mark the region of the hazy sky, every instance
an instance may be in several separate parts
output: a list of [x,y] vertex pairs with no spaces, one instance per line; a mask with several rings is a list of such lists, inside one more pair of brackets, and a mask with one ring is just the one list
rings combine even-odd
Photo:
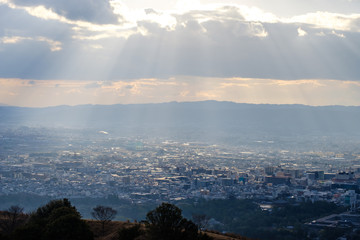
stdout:
[[254,103],[325,105],[360,105],[360,0],[178,0],[109,0],[0,0],[0,104],[23,106],[40,106],[88,104],[145,103],[184,101],[215,100]]

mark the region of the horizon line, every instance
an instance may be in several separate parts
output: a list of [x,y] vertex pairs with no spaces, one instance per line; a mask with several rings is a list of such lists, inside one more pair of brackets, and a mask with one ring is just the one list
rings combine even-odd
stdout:
[[21,108],[42,109],[49,108],[66,107],[70,107],[93,106],[112,106],[121,105],[125,106],[138,105],[149,105],[172,104],[177,104],[200,103],[204,103],[208,102],[223,103],[235,104],[244,105],[261,105],[284,106],[294,106],[317,107],[360,107],[360,105],[342,105],[338,104],[332,105],[313,105],[297,103],[256,103],[246,102],[224,101],[214,100],[208,99],[210,100],[188,101],[175,101],[159,102],[137,103],[125,103],[103,104],[94,104],[90,103],[86,104],[77,104],[73,105],[63,104],[59,105],[39,106],[28,106],[12,105],[0,103],[0,107],[8,107]]

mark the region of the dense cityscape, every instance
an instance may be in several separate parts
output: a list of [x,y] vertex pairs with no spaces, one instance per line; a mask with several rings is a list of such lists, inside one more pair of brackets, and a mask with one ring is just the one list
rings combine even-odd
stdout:
[[[300,152],[285,150],[272,150],[266,147],[262,149],[246,146],[233,147],[192,142],[179,142],[167,140],[134,138],[126,137],[115,138],[105,131],[98,131],[96,140],[88,141],[71,137],[62,140],[62,145],[51,146],[51,135],[48,140],[45,134],[31,135],[27,139],[14,133],[13,139],[6,135],[1,136],[3,151],[0,169],[1,183],[1,194],[21,193],[21,192],[58,197],[106,197],[111,194],[124,199],[131,199],[138,202],[147,201],[165,201],[200,197],[212,199],[228,197],[230,194],[240,198],[260,199],[264,201],[278,199],[280,195],[300,201],[309,200],[324,200],[336,202],[344,202],[344,197],[348,195],[350,190],[358,190],[357,178],[360,173],[360,152]],[[265,146],[277,144],[275,142],[258,140],[257,143]],[[41,149],[36,153],[36,147],[41,145]],[[32,152],[27,152],[28,147],[32,148]],[[46,141],[50,146],[43,146]],[[16,138],[22,141],[16,143]]]
[[58,198],[94,198],[105,199],[110,197],[130,201],[135,204],[170,202],[192,199],[251,199],[257,202],[264,211],[270,211],[273,206],[290,203],[325,201],[346,207],[354,212],[358,205],[360,166],[360,151],[333,152],[311,151],[300,151],[281,149],[275,141],[256,140],[254,144],[238,146],[215,145],[197,142],[182,142],[156,138],[126,137],[115,137],[105,131],[79,131],[67,129],[20,128],[3,131],[1,135],[0,196],[22,193]]

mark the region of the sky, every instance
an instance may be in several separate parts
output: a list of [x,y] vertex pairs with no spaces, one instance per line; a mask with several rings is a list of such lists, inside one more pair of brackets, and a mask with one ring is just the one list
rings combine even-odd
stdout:
[[213,100],[246,103],[328,105],[360,106],[360,0],[165,0],[21,0],[0,0],[0,105],[39,107],[62,105],[153,103],[176,101],[194,101]]

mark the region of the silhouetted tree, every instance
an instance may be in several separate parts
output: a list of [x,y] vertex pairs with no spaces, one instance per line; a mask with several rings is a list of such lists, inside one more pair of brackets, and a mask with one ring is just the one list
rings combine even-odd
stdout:
[[150,239],[165,240],[179,240],[183,239],[192,240],[199,239],[198,228],[193,222],[183,218],[181,209],[172,204],[167,203],[163,203],[155,209],[149,212],[146,217],[146,225]]
[[58,240],[87,239],[93,239],[93,235],[86,223],[82,220],[79,219],[77,215],[73,214],[66,214],[52,219],[46,226],[44,235],[44,239]]
[[12,239],[21,240],[37,240],[41,239],[64,240],[93,240],[93,235],[85,221],[81,220],[81,215],[71,203],[66,198],[61,200],[54,200],[43,206],[38,208],[35,212],[31,214],[29,221],[22,227],[16,230]]
[[91,213],[91,214],[95,219],[100,221],[102,226],[102,234],[104,234],[105,230],[105,225],[115,218],[117,211],[110,207],[108,207],[99,205],[95,207]]
[[0,228],[3,233],[7,234],[11,234],[15,229],[17,227],[22,224],[24,224],[27,218],[27,215],[23,213],[23,208],[19,206],[15,205],[10,207],[2,213],[2,217],[0,219]]
[[141,229],[141,225],[139,224],[134,224],[136,225],[127,228],[123,228],[118,231],[118,239],[121,240],[133,240],[135,239],[142,234],[143,234],[143,231]]

